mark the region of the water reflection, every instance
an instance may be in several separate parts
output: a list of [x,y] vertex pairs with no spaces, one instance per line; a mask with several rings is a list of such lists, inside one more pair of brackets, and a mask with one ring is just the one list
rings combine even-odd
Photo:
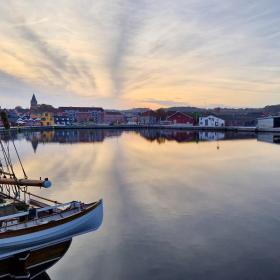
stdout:
[[[20,140],[24,139],[30,142],[35,153],[39,144],[54,143],[66,144],[103,142],[105,139],[113,137],[119,137],[124,133],[128,133],[130,131],[113,129],[96,129],[94,130],[82,129],[80,130],[62,130],[42,131],[18,133],[14,132],[9,136],[5,134],[2,138],[7,141],[12,137],[15,140]],[[231,132],[196,131],[190,131],[167,129],[163,130],[155,129],[140,129],[129,133],[134,133],[139,135],[148,141],[155,142],[162,144],[168,141],[174,141],[178,143],[190,142],[211,141],[241,139],[253,139],[256,137],[256,133],[245,132],[241,133]]]
[[257,140],[263,142],[265,142],[275,144],[280,144],[280,133],[259,133],[257,136]]
[[[47,270],[52,279],[73,279],[90,280],[96,278],[102,280],[112,279],[121,280],[137,279],[183,280],[187,279],[208,280],[263,279],[278,280],[280,273],[280,216],[280,202],[279,180],[280,150],[278,145],[269,145],[257,140],[255,134],[246,134],[226,133],[223,139],[210,137],[212,141],[204,140],[195,132],[175,131],[143,130],[134,132],[113,130],[121,136],[106,137],[107,131],[97,131],[105,136],[101,142],[78,142],[74,145],[62,145],[58,142],[41,142],[40,134],[35,137],[40,145],[35,155],[29,141],[34,135],[20,134],[16,143],[23,155],[26,170],[36,178],[46,173],[53,181],[53,188],[43,194],[52,199],[71,201],[78,198],[83,201],[94,201],[101,197],[107,202],[103,225],[95,234],[83,235],[74,239],[68,253],[54,266]],[[221,147],[218,153],[216,149],[217,141]],[[75,134],[84,133],[88,135],[88,131],[84,130]]]
[[65,241],[54,244],[48,244],[42,245],[21,253],[13,254],[0,260],[0,279],[10,280],[11,279],[31,279],[36,280],[51,279],[48,275],[46,271],[47,270],[58,262],[65,254],[68,250],[71,244],[72,239],[70,239]]

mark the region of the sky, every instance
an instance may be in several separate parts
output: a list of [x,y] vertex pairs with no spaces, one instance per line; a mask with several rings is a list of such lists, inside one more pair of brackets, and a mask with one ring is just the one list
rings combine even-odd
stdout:
[[101,106],[105,108],[113,108],[189,106],[212,107],[220,106],[231,107],[257,107],[269,104],[280,104],[280,4],[279,0],[130,0],[78,0],[6,0],[0,2],[0,106],[10,108],[17,105],[28,106],[33,92],[40,103],[47,103],[56,106]]

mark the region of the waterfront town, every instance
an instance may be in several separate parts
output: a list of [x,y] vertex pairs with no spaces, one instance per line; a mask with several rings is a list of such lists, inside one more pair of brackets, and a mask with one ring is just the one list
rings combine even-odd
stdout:
[[[11,125],[15,127],[54,127],[59,126],[66,127],[104,125],[112,126],[121,125],[128,125],[135,126],[140,125],[144,126],[161,125],[179,125],[189,127],[238,127],[251,127],[276,128],[280,127],[280,105],[267,106],[263,108],[249,108],[239,109],[221,108],[205,109],[193,107],[183,107],[161,108],[156,110],[152,110],[147,108],[136,108],[128,110],[106,110],[100,107],[60,107],[56,108],[48,104],[39,104],[34,93],[30,101],[30,108],[24,108],[18,106],[13,109],[9,109],[1,108],[6,110]],[[0,127],[4,125],[0,121]]]

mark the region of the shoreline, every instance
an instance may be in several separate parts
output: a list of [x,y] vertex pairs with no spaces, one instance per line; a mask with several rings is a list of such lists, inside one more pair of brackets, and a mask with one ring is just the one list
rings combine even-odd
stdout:
[[[151,129],[160,129],[164,130],[169,129],[175,130],[198,131],[208,131],[225,132],[229,131],[240,132],[253,132],[257,133],[262,132],[268,132],[272,133],[279,132],[280,134],[280,128],[267,128],[245,127],[237,126],[215,127],[203,127],[197,126],[175,125],[128,125],[122,124],[124,125],[91,125],[85,126],[81,125],[69,126],[50,126],[16,127],[9,128],[13,131],[34,131],[57,130],[61,130],[84,129],[121,129],[128,130]],[[1,126],[0,131],[5,131],[5,129]]]

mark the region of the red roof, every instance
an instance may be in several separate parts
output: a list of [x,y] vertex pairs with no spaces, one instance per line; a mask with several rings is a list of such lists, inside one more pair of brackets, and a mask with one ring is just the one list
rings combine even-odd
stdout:
[[105,114],[108,115],[122,115],[120,116],[124,115],[120,112],[116,111],[105,111]]
[[177,112],[167,117],[166,120],[171,121],[177,123],[190,123],[194,124],[194,118],[192,116],[185,114],[181,112]]
[[103,108],[99,107],[75,107],[69,106],[71,107],[59,107],[58,110],[61,111],[77,111],[82,112],[97,111],[104,111]]

